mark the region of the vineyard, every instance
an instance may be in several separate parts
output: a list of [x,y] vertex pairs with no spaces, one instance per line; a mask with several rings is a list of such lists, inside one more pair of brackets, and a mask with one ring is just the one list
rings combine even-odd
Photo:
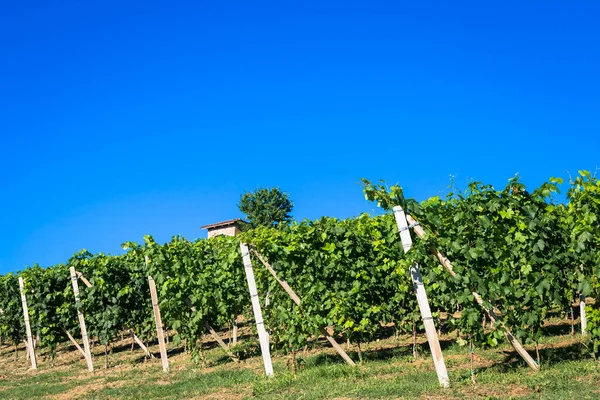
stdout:
[[[70,343],[91,372],[95,367],[88,344],[104,350],[104,368],[111,368],[111,351],[128,336],[146,359],[161,358],[165,372],[169,370],[165,341],[182,348],[200,368],[212,365],[205,337],[214,339],[227,364],[238,365],[262,354],[266,375],[272,375],[270,355],[285,358],[293,375],[309,374],[310,365],[301,366],[297,357],[316,348],[333,346],[349,370],[369,367],[363,349],[384,338],[408,338],[414,351],[424,353],[421,339],[426,335],[428,362],[435,365],[440,385],[453,387],[453,374],[448,377],[438,337],[451,335],[455,343],[475,353],[510,345],[518,354],[521,372],[542,374],[546,363],[539,349],[551,318],[565,320],[584,338],[578,344],[582,359],[596,359],[600,343],[600,281],[600,181],[584,170],[566,183],[568,189],[561,194],[562,179],[554,178],[532,191],[514,177],[503,190],[473,181],[465,192],[451,191],[445,198],[434,197],[420,203],[404,197],[402,188],[363,180],[364,195],[388,213],[341,220],[326,217],[275,228],[257,227],[234,237],[221,236],[193,241],[178,236],[163,245],[146,235],[143,243],[124,242],[122,255],[92,254],[84,250],[73,255],[66,263],[43,268],[38,265],[0,277],[0,337],[4,353],[11,347],[17,364],[27,363],[33,368],[53,369],[59,349]],[[466,368],[473,382],[478,378],[472,364]],[[148,350],[158,343],[161,356]],[[19,358],[18,349],[25,343],[26,354]],[[400,239],[408,233],[411,245]],[[150,295],[155,285],[157,301]]]

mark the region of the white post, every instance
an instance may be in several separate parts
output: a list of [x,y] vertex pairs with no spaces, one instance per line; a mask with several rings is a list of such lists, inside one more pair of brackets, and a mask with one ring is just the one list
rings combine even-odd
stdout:
[[[81,330],[82,338],[88,369],[91,373],[93,370],[93,366],[87,331],[83,314],[79,306],[77,308],[78,317]],[[75,300],[76,304],[79,303],[79,292],[77,279],[77,275],[74,267],[70,267],[71,280],[73,288]]]
[[[587,334],[587,321],[585,308],[586,304],[586,299],[585,297],[581,292],[580,297],[580,314],[581,332],[582,336],[586,336]],[[582,263],[581,266],[582,273],[584,268]]]
[[265,328],[259,301],[250,255],[248,247],[244,244],[240,242],[240,248],[244,264],[244,268],[246,276],[255,318],[259,339],[266,375],[271,377],[273,374],[273,370],[270,352],[268,335]]
[[237,345],[238,334],[238,330],[237,315],[236,317],[233,321],[233,325],[232,334],[233,338],[232,339],[232,344],[233,346]]
[[581,332],[582,336],[586,336],[587,334],[587,323],[585,307],[586,306],[585,297],[583,294],[580,294],[580,314],[581,328]]
[[26,329],[27,341],[27,350],[29,351],[31,363],[31,368],[36,371],[37,365],[32,336],[30,325],[28,310],[24,288],[23,277],[18,278],[19,283],[22,305],[23,310]]
[[[417,297],[419,307],[435,367],[440,385],[445,388],[449,388],[449,380],[440,344],[428,301],[426,292],[418,264],[414,263],[410,269],[411,276]],[[412,246],[412,241],[405,213],[400,205],[393,208],[398,229],[405,253],[409,251]]]

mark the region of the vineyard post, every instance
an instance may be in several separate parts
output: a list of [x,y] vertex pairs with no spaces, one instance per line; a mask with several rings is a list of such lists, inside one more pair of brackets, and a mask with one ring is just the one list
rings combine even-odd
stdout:
[[273,374],[273,370],[270,352],[268,335],[265,328],[259,301],[250,255],[248,247],[244,243],[240,243],[240,248],[243,260],[246,277],[251,299],[261,349],[266,375],[271,377]]
[[238,330],[237,315],[235,319],[234,317],[233,323],[232,336],[233,336],[232,340],[232,344],[233,346],[237,345],[238,334]]
[[236,363],[240,362],[238,358],[232,353],[214,329],[207,321],[204,321],[204,325],[206,329],[210,332],[213,337],[230,358]]
[[[449,379],[437,333],[430,309],[426,292],[420,271],[419,265],[415,261],[410,268],[410,272],[417,298],[420,311],[437,374],[440,385],[445,388],[449,388]],[[405,254],[412,246],[412,241],[407,221],[404,210],[399,206],[395,206],[393,210]]]
[[[492,325],[497,324],[503,329],[507,339],[518,353],[534,371],[539,371],[540,367],[518,340],[503,323],[502,321],[499,321],[497,316],[493,309],[488,309],[485,305],[480,295],[470,288],[470,290],[473,296],[492,324]],[[441,264],[452,277],[456,276],[451,263],[435,246],[431,246],[430,250],[432,254],[436,255]],[[414,230],[419,238],[425,238],[425,233],[422,227],[417,224],[416,220],[409,215],[405,215],[409,224],[414,225]]]
[[89,373],[93,371],[93,366],[86,327],[85,323],[84,316],[79,305],[79,292],[77,279],[77,275],[74,267],[70,267],[70,272],[72,285],[74,293],[75,301],[77,308],[78,317],[81,330],[82,338],[83,343],[85,352],[88,369]]
[[587,332],[587,322],[585,309],[586,301],[584,294],[580,294],[580,312],[581,332],[582,336],[586,336]]
[[85,352],[80,346],[70,333],[67,330],[63,328],[63,330],[66,335],[69,339],[81,353],[86,360],[87,360],[87,356]]
[[[581,332],[582,336],[586,336],[587,332],[587,321],[585,308],[586,304],[586,299],[582,292],[579,296],[580,298],[580,314]],[[583,265],[582,263],[581,267],[582,273],[583,271]]]
[[149,358],[153,358],[153,356],[149,351],[148,349],[143,343],[135,334],[133,330],[134,329],[129,329],[129,332],[133,339],[139,346],[144,352],[147,357]]
[[[288,283],[280,279],[277,275],[275,271],[269,263],[257,252],[253,249],[252,251],[280,285],[287,293],[297,306],[300,306],[301,300],[289,285]],[[321,333],[325,336],[332,346],[336,351],[344,360],[348,364],[352,366],[357,366],[354,362],[342,348],[328,332],[325,328],[320,328]]]
[[19,283],[22,305],[25,323],[26,328],[27,340],[27,350],[29,351],[31,363],[31,367],[33,370],[37,370],[37,365],[32,336],[30,325],[29,316],[25,293],[24,288],[24,282],[22,277],[18,278]]
[[[164,372],[169,372],[169,367],[165,343],[164,338],[163,326],[162,322],[161,317],[156,288],[155,282],[151,276],[148,276],[148,278],[155,321],[157,333],[159,348],[160,348],[162,367]],[[147,264],[149,259],[146,259]]]
[[84,284],[89,288],[93,287],[92,286],[90,282],[83,276],[83,273],[76,271],[77,277],[79,279],[81,279]]

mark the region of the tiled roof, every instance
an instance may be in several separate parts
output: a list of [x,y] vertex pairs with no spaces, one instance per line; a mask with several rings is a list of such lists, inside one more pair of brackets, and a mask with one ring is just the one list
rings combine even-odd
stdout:
[[201,226],[201,229],[211,229],[223,227],[238,224],[246,224],[247,222],[242,220],[241,218],[235,218],[237,219],[233,219],[221,222]]

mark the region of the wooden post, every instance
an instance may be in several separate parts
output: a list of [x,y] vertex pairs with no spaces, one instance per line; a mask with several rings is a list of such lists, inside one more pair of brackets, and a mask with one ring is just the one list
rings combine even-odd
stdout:
[[[410,272],[416,294],[421,315],[425,329],[434,364],[440,385],[445,388],[449,388],[449,379],[437,333],[431,312],[426,292],[418,264],[414,263],[410,268]],[[400,206],[396,206],[393,210],[405,254],[412,246],[412,241],[404,210]]]
[[[294,302],[298,306],[300,306],[301,300],[297,295],[291,288],[287,282],[280,279],[270,264],[257,252],[253,249],[252,251],[280,285],[286,292]],[[346,363],[352,366],[357,366],[354,362],[342,348],[328,332],[325,328],[320,328],[321,333],[322,333],[339,355],[343,358]]]
[[35,370],[37,369],[37,365],[32,336],[30,325],[29,316],[24,288],[23,277],[18,278],[19,283],[22,305],[25,323],[27,339],[27,348],[29,352],[30,356],[31,364],[31,369]]
[[169,372],[169,367],[165,343],[164,338],[163,325],[162,323],[155,282],[152,277],[148,275],[148,279],[150,288],[152,303],[154,314],[158,340],[161,356],[162,367],[164,372]]
[[154,357],[149,351],[149,350],[143,343],[135,334],[133,330],[134,329],[129,329],[129,331],[131,335],[134,340],[144,352],[148,358],[154,358]]
[[238,337],[238,329],[237,316],[233,321],[233,325],[232,334],[233,338],[232,339],[232,344],[233,346],[237,345]]
[[580,312],[581,332],[582,336],[586,336],[587,334],[587,321],[585,308],[586,304],[586,300],[584,295],[580,293]]
[[79,279],[81,279],[84,284],[89,288],[93,287],[92,286],[90,282],[85,278],[81,272],[76,271],[77,277]]
[[[580,294],[580,314],[581,332],[582,336],[586,336],[587,334],[587,322],[585,306],[586,306],[586,301],[585,297],[581,292]],[[582,272],[583,272],[584,267],[582,263],[580,267]]]
[[[77,306],[77,310],[79,322],[81,330],[82,339],[84,347],[88,369],[89,373],[93,371],[93,366],[89,344],[88,336],[83,313],[78,305]],[[77,275],[74,267],[70,267],[71,280],[73,288],[76,305],[77,304],[79,303],[79,292],[77,279]]]
[[80,346],[77,342],[69,332],[63,328],[64,333],[66,334],[69,339],[81,353],[86,360],[87,360],[87,356],[85,352]]
[[[480,295],[471,289],[470,290],[476,301],[487,316],[491,323],[494,325],[498,324],[504,332],[505,336],[509,342],[530,367],[535,371],[539,371],[540,367],[524,348],[520,342],[514,336],[501,320],[499,320],[493,309],[488,309],[484,304],[483,300]],[[443,266],[451,276],[455,277],[456,276],[451,263],[434,245],[430,249],[431,253],[435,255]],[[405,215],[409,224],[414,225],[414,230],[419,238],[424,238],[425,233],[422,227],[418,225],[414,219],[409,215]]]
[[472,339],[469,343],[470,347],[470,351],[471,371],[471,377],[472,383],[476,383],[475,373],[474,362],[474,349]]
[[204,325],[206,329],[208,329],[211,334],[220,346],[234,362],[239,363],[239,359],[229,350],[227,346],[222,340],[217,333],[208,322],[204,321]]
[[449,388],[449,380],[438,336],[430,309],[426,292],[418,264],[414,263],[410,268],[410,272],[417,298],[422,319],[425,329],[434,364],[438,376],[438,380],[441,386],[445,388]]
[[269,342],[269,338],[265,328],[254,276],[250,255],[248,248],[244,243],[240,243],[240,248],[244,264],[244,268],[252,304],[261,350],[266,376],[273,376],[273,368],[270,353]]

